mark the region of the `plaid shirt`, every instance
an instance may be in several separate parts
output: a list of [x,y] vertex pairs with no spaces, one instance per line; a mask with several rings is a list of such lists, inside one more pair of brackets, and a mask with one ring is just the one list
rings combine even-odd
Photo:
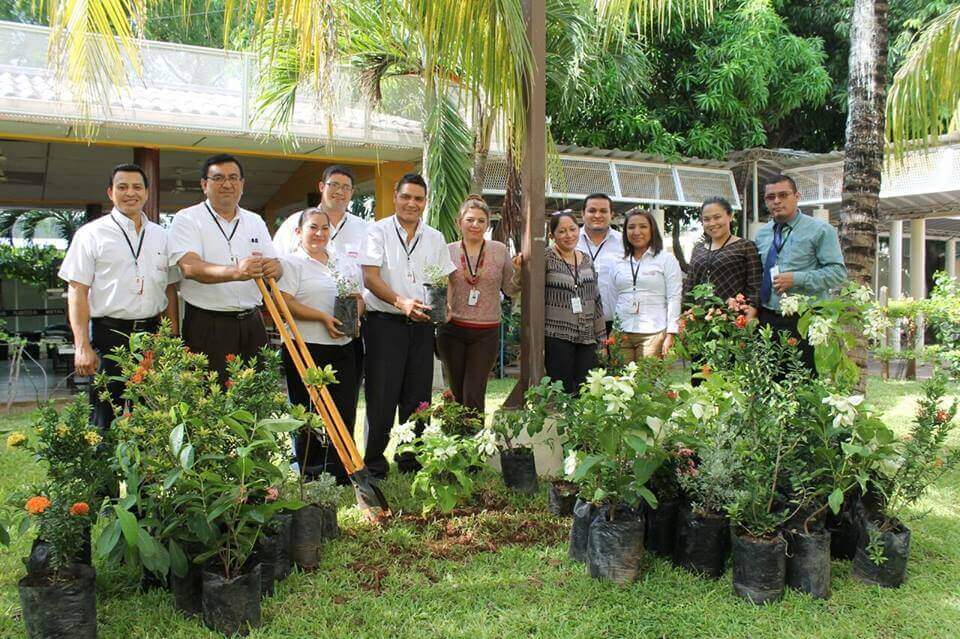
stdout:
[[691,302],[691,291],[697,285],[709,282],[713,284],[715,295],[724,301],[741,293],[746,297],[754,308],[760,308],[759,294],[762,277],[762,266],[756,245],[751,240],[741,239],[714,251],[709,249],[707,243],[697,244],[694,248],[685,280],[683,293],[686,302]]

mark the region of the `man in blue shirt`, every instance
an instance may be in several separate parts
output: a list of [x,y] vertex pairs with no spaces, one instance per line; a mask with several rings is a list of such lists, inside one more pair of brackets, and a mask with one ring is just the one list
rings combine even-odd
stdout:
[[780,296],[787,294],[801,294],[821,298],[826,297],[830,290],[840,285],[846,279],[846,270],[837,232],[828,222],[805,215],[798,209],[799,195],[795,181],[787,175],[776,175],[765,187],[764,199],[772,218],[758,232],[756,242],[764,270],[760,293],[761,307],[759,318],[761,325],[770,325],[776,332],[787,331],[799,340],[804,364],[811,370],[815,370],[812,346],[800,338],[797,328],[798,316],[783,316],[780,311]]

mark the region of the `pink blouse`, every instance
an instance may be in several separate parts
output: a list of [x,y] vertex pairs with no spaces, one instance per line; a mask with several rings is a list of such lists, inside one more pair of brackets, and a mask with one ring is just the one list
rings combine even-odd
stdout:
[[[472,279],[466,259],[462,257],[462,245],[459,241],[448,244],[451,259],[458,270],[450,274],[450,283],[448,291],[448,304],[451,310],[451,322],[470,328],[486,328],[497,326],[501,319],[500,291],[511,297],[519,291],[519,283],[515,278],[515,269],[504,244],[496,241],[487,240],[484,245],[481,265],[478,270],[476,263],[470,262],[476,274],[476,283],[472,285],[468,279]],[[473,306],[469,304],[472,290],[476,290],[476,302]]]

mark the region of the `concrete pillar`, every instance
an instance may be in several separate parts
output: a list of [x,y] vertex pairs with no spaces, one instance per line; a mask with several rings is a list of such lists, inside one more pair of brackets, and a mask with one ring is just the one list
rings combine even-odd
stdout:
[[378,220],[393,214],[393,200],[395,185],[403,175],[414,170],[414,164],[407,162],[384,162],[377,166],[375,177],[375,216]]
[[956,279],[957,277],[957,238],[953,238],[946,241],[945,260],[946,273],[950,277]]
[[661,208],[652,208],[651,212],[657,224],[661,236],[663,240],[664,248],[672,254],[673,250],[672,238],[667,236],[665,229],[665,210]]
[[926,298],[926,265],[925,242],[925,219],[912,219],[910,230],[910,296],[918,300]]
[[148,199],[143,211],[151,221],[159,223],[160,201],[159,184],[160,180],[159,149],[153,148],[135,147],[134,152],[134,163],[138,164],[144,171],[147,177],[148,185]]
[[903,253],[903,220],[892,220],[890,223],[889,246],[889,295],[890,299],[900,299],[902,295]]

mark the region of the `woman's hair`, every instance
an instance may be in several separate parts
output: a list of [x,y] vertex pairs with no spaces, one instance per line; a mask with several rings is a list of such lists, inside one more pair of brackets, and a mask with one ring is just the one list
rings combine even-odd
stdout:
[[570,211],[559,211],[552,214],[549,219],[549,229],[551,234],[554,234],[562,218],[567,217],[576,225],[579,226],[576,216]]
[[488,204],[483,200],[482,196],[475,194],[469,194],[459,209],[458,220],[462,220],[463,216],[471,209],[478,209],[484,212],[486,215],[488,223],[489,223],[491,215],[491,210]]
[[308,218],[315,215],[321,215],[325,217],[329,226],[330,224],[330,219],[328,214],[320,208],[316,207],[312,207],[306,209],[301,212],[299,221],[298,228],[302,229]]
[[623,225],[622,239],[624,248],[624,257],[628,257],[634,253],[634,248],[628,238],[628,227],[631,219],[640,216],[645,218],[649,224],[651,229],[651,238],[649,246],[652,250],[654,256],[659,254],[663,249],[663,240],[657,223],[651,212],[640,208],[635,208],[630,210],[626,213]]

